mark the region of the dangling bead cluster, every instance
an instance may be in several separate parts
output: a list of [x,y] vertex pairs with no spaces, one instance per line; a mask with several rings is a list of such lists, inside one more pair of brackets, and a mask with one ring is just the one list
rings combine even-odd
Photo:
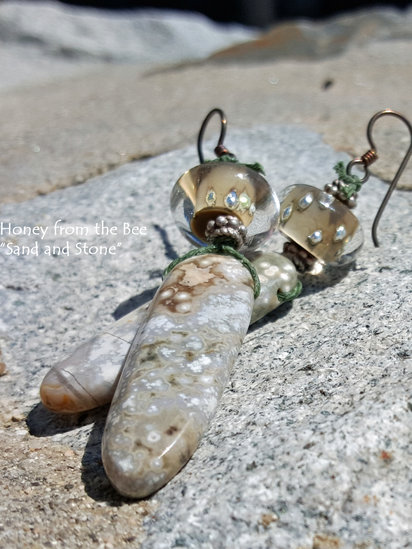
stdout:
[[229,242],[236,249],[241,248],[245,242],[247,231],[246,227],[243,225],[237,217],[229,215],[220,215],[214,219],[209,220],[206,227],[205,234],[207,241],[211,243],[224,240]]
[[283,256],[287,258],[294,264],[297,271],[301,273],[307,272],[312,270],[317,261],[317,259],[303,248],[297,244],[293,242],[288,241],[284,243],[283,250]]
[[359,193],[355,192],[348,197],[343,190],[347,188],[347,183],[346,183],[340,179],[336,179],[331,183],[327,183],[324,188],[327,193],[338,199],[349,208],[352,209],[356,207],[357,203],[358,194]]
[[[378,157],[375,151],[371,150],[360,158],[353,161],[346,167],[343,162],[339,162],[333,167],[339,177],[331,183],[326,184],[324,188],[326,192],[330,194],[338,199],[349,208],[354,208],[357,204],[358,193],[362,187],[363,183],[367,181],[369,174],[367,170],[368,165],[375,161]],[[361,163],[365,170],[365,176],[361,179],[350,172],[350,167],[356,163]]]

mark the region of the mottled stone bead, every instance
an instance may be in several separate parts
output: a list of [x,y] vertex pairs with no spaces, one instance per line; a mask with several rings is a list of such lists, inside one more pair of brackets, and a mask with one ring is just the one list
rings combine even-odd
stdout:
[[[46,375],[40,387],[40,393],[43,404],[51,410],[60,413],[73,413],[88,410],[109,403],[113,396],[121,368],[132,341],[144,321],[148,305],[144,305],[126,315],[116,322],[108,326],[105,331],[86,342],[65,359],[56,364]],[[255,322],[280,305],[278,298],[278,290],[287,293],[293,289],[297,282],[296,271],[292,263],[282,255],[270,252],[253,252],[248,257],[256,269],[261,283],[261,294],[254,302],[251,323]]]
[[292,241],[296,243],[324,264],[340,262],[343,255],[352,254],[361,247],[362,241],[359,223],[357,219],[345,204],[331,194],[312,186],[304,185],[294,185],[286,188],[281,198],[280,221],[279,230]]
[[116,386],[118,377],[124,360],[137,329],[142,323],[146,313],[147,305],[134,311],[110,326],[101,334],[87,341],[78,348],[68,357],[52,368],[46,375],[40,387],[40,394],[43,404],[51,410],[60,413],[73,413],[91,409],[111,401]]
[[191,457],[213,414],[249,324],[253,306],[253,282],[249,272],[235,258],[209,254],[185,260],[174,268],[158,291],[148,311],[144,328],[132,344],[110,409],[102,441],[102,458],[107,475],[116,489],[126,496],[140,498],[151,494],[168,482]]
[[273,253],[255,252],[250,258],[258,274],[261,284],[261,290],[260,294],[255,300],[251,321],[252,323],[258,320],[277,307],[281,304],[278,297],[278,292],[280,291],[285,294],[290,293],[296,286],[298,282],[298,278],[296,269],[293,263],[281,254]]

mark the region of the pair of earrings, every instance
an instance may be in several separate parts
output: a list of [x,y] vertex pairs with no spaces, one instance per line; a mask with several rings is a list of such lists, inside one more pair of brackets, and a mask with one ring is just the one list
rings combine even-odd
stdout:
[[[322,190],[308,185],[294,185],[284,189],[280,203],[263,176],[260,164],[247,165],[239,163],[223,144],[226,130],[226,119],[221,109],[213,109],[204,120],[198,136],[199,165],[182,174],[171,192],[171,208],[179,229],[197,248],[172,263],[166,271],[166,278],[150,305],[129,313],[100,335],[85,343],[68,358],[52,368],[43,381],[40,390],[43,403],[53,411],[66,413],[84,411],[112,401],[102,441],[102,458],[107,475],[115,488],[124,495],[136,498],[148,496],[166,484],[190,459],[215,412],[219,400],[249,325],[281,304],[298,296],[302,286],[298,278],[298,272],[319,273],[326,264],[342,265],[352,260],[362,244],[360,224],[351,210],[356,204],[357,194],[369,176],[368,166],[378,158],[371,132],[376,121],[384,115],[394,116],[406,124],[412,137],[412,126],[402,115],[389,109],[376,113],[369,122],[367,132],[370,150],[345,166],[341,163],[335,167],[339,178]],[[221,129],[215,160],[205,162],[202,150],[203,136],[208,123],[216,113],[221,119]],[[376,246],[379,219],[412,153],[411,144],[391,184],[374,221],[372,235]],[[276,225],[288,239],[281,254],[256,251],[271,235]],[[362,179],[352,174],[354,165],[362,166],[365,172]]]

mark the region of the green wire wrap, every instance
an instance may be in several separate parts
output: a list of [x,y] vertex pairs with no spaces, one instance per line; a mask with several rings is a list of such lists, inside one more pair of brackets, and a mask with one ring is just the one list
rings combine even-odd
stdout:
[[302,288],[302,284],[300,280],[299,279],[295,287],[289,292],[284,292],[278,291],[277,294],[278,299],[280,303],[285,303],[283,302],[291,301],[296,298],[301,294]]
[[333,167],[339,179],[345,183],[345,187],[340,189],[340,190],[348,200],[352,195],[360,190],[362,186],[362,182],[360,178],[355,175],[351,175],[347,173],[346,168],[344,162],[340,161]]
[[233,257],[240,261],[243,266],[249,270],[254,284],[254,296],[255,300],[259,296],[261,287],[259,278],[256,270],[252,263],[242,254],[229,245],[222,243],[215,243],[208,246],[197,249],[191,250],[182,256],[172,261],[163,273],[163,277],[167,276],[178,264],[187,259],[198,256],[213,253],[224,255],[228,255]]
[[[233,155],[227,154],[225,154],[213,160],[205,160],[204,163],[212,163],[225,162],[240,163],[238,159]],[[260,163],[256,162],[257,163],[250,164],[246,164],[242,163],[242,164],[259,173],[265,175],[264,169],[262,165]]]

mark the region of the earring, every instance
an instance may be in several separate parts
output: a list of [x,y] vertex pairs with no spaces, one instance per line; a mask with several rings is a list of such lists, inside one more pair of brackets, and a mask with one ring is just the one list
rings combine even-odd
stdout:
[[[147,377],[147,388],[140,389],[137,383],[134,389],[119,389],[115,398],[118,408],[121,402],[131,400],[129,405],[136,404],[132,416],[140,415],[139,429],[142,435],[133,433],[134,425],[124,425],[122,429],[116,428],[116,413],[110,419],[104,436],[104,444],[115,443],[109,448],[109,468],[112,466],[110,460],[120,461],[120,477],[128,485],[124,488],[116,474],[119,474],[119,465],[115,464],[114,475],[109,476],[118,490],[133,497],[143,497],[163,486],[190,457],[215,408],[225,375],[216,375],[215,380],[221,385],[204,385],[204,391],[195,394],[196,382],[204,383],[208,379],[207,365],[202,363],[202,357],[217,356],[218,366],[219,353],[232,353],[230,338],[235,338],[236,349],[229,359],[232,363],[240,345],[241,333],[216,334],[224,326],[220,318],[215,319],[216,311],[205,315],[202,327],[210,336],[205,324],[216,321],[210,330],[221,339],[214,345],[218,353],[202,353],[199,347],[199,332],[196,333],[192,324],[189,330],[174,331],[170,347],[153,344],[147,326],[143,328],[146,340],[137,334],[126,361],[126,367],[131,356],[143,355],[139,369],[131,372],[131,365],[123,374],[125,387],[131,382]],[[412,135],[411,124],[401,114],[388,110],[375,114],[368,126],[368,137],[372,150],[349,164],[347,169],[342,165],[336,166],[340,179],[327,186],[324,193],[315,187],[293,186],[285,191],[281,207],[281,231],[292,241],[285,245],[285,252],[301,270],[317,272],[322,265],[333,262],[340,264],[352,257],[360,242],[353,236],[359,233],[359,225],[342,201],[353,207],[354,194],[367,179],[371,158],[376,159],[376,148],[371,138],[372,127],[377,119],[385,114],[396,116],[406,123]],[[143,322],[146,314],[144,308],[132,313],[114,325],[114,328],[83,345],[77,352],[51,370],[42,383],[42,398],[46,405],[60,412],[69,401],[72,404],[63,411],[78,411],[99,405],[99,398],[106,402],[111,398],[125,352],[115,358],[115,348],[120,337],[130,342],[132,332]],[[252,321],[273,308],[273,298],[277,303],[292,298],[300,289],[299,283],[296,283],[296,273],[292,264],[283,255],[255,252],[248,255],[261,281],[261,295],[255,300]],[[217,221],[211,210],[216,206],[215,214],[222,213],[221,204],[234,190],[239,198],[239,189],[236,186],[224,187],[223,197],[209,206],[209,213],[203,211],[201,202],[196,212],[196,187],[188,185],[183,190],[183,206],[179,212],[182,231],[192,240],[191,221],[198,211],[200,216],[212,215],[212,217],[199,225],[207,228],[209,221]],[[173,295],[163,294],[177,284],[172,276],[178,270],[179,264],[165,281],[166,286],[160,288],[151,309],[173,307],[172,316],[179,317],[178,304],[185,304],[180,315],[188,314],[183,311],[193,305],[188,299],[176,299],[181,288]],[[102,366],[102,371],[109,372],[109,388],[102,389],[102,384],[93,385],[94,366],[89,358],[93,349],[103,345],[111,352],[105,353],[111,365]],[[212,176],[217,166],[231,163],[233,168],[234,160],[222,156],[231,154],[222,145],[226,123],[223,113],[218,108],[208,114],[199,133],[198,148],[202,160],[201,142],[207,122],[215,112],[221,116],[222,127],[217,152],[219,160],[202,166],[211,168]],[[180,384],[179,389],[169,392],[166,387],[159,386],[159,369],[152,370],[154,360],[159,359],[165,371],[168,370],[168,380]],[[412,144],[405,157],[382,204],[385,206],[412,153]],[[172,194],[172,205],[175,191],[181,192],[181,180],[187,181],[187,174],[195,175],[195,181],[200,187],[204,179],[198,177],[198,165],[179,179]],[[208,276],[223,268],[219,260],[221,256],[216,259],[218,266],[210,268],[214,263],[195,266],[195,270]],[[361,181],[350,173],[354,164],[363,164],[366,176]],[[220,190],[220,177],[209,187],[201,191],[214,200],[215,185]],[[180,403],[186,417],[172,408],[175,406],[177,390],[187,398],[180,397]],[[209,260],[208,256],[195,254],[180,265],[190,264],[191,261]],[[284,276],[288,273],[286,287],[280,287],[279,275],[271,278],[275,269]],[[197,280],[190,279],[190,269],[185,269],[184,274],[177,272],[177,280],[183,276],[190,285]],[[184,338],[190,347],[177,357],[174,346],[182,346]],[[161,447],[169,442],[166,452],[161,457],[168,460],[166,471],[164,462],[158,459]],[[185,373],[176,375],[172,370],[184,364],[186,367]],[[153,395],[156,395],[167,417],[161,415]],[[240,286],[245,286],[245,274],[248,274],[242,267],[239,274],[242,276]],[[172,425],[171,413],[175,412],[175,417],[184,423]],[[132,444],[128,441],[135,440],[135,447],[124,451],[124,444]],[[194,297],[200,301],[207,299],[207,291]],[[86,387],[89,401],[86,401],[79,388]],[[227,294],[219,289],[219,299],[227,299]],[[123,451],[116,454],[116,444],[120,443]],[[63,373],[68,371],[71,381],[68,384]],[[204,244],[201,228],[196,235]],[[314,225],[308,216],[309,210],[315,219]],[[237,286],[236,292],[244,293],[244,288]],[[272,303],[266,298],[272,290]],[[228,269],[234,273],[239,264]],[[236,261],[228,256],[223,258],[230,262]],[[205,284],[198,280],[195,288]],[[317,231],[317,238],[310,238]],[[239,215],[235,209],[229,212]],[[244,309],[246,300],[241,300]],[[135,390],[139,391],[139,402]],[[147,459],[151,449],[151,460]],[[383,210],[381,205],[378,216]],[[128,343],[123,342],[125,349]]]
[[[207,116],[199,132],[198,149],[201,163],[182,175],[172,190],[171,207],[177,226],[185,237],[199,248],[174,261],[165,271],[166,277],[149,307],[143,327],[131,344],[107,419],[102,441],[102,460],[107,475],[114,487],[122,494],[131,497],[146,497],[161,488],[182,468],[193,454],[213,415],[251,320],[254,301],[260,294],[259,276],[254,265],[243,254],[254,250],[269,238],[278,221],[279,205],[258,164],[248,165],[240,163],[223,145],[225,118],[222,110],[216,109]],[[211,116],[219,113],[222,129],[214,161],[204,163],[201,146],[204,130]]]
[[[324,190],[306,185],[292,185],[284,190],[281,199],[281,209],[279,231],[288,238],[283,251],[284,255],[293,261],[298,271],[316,274],[322,270],[325,265],[335,265],[339,266],[350,263],[356,256],[363,244],[363,237],[361,227],[357,218],[351,211],[356,206],[358,193],[370,175],[369,166],[378,159],[377,149],[372,134],[376,121],[383,116],[393,116],[405,123],[410,132],[411,143],[393,179],[376,215],[372,227],[372,238],[374,245],[378,248],[377,228],[383,212],[412,154],[412,127],[409,121],[401,114],[391,109],[385,109],[376,113],[370,120],[367,127],[367,138],[370,148],[365,154],[349,162],[345,169],[344,162],[339,162],[334,168],[338,176],[337,180],[325,185]],[[364,176],[360,178],[352,173],[352,167],[359,165],[364,169]]]

